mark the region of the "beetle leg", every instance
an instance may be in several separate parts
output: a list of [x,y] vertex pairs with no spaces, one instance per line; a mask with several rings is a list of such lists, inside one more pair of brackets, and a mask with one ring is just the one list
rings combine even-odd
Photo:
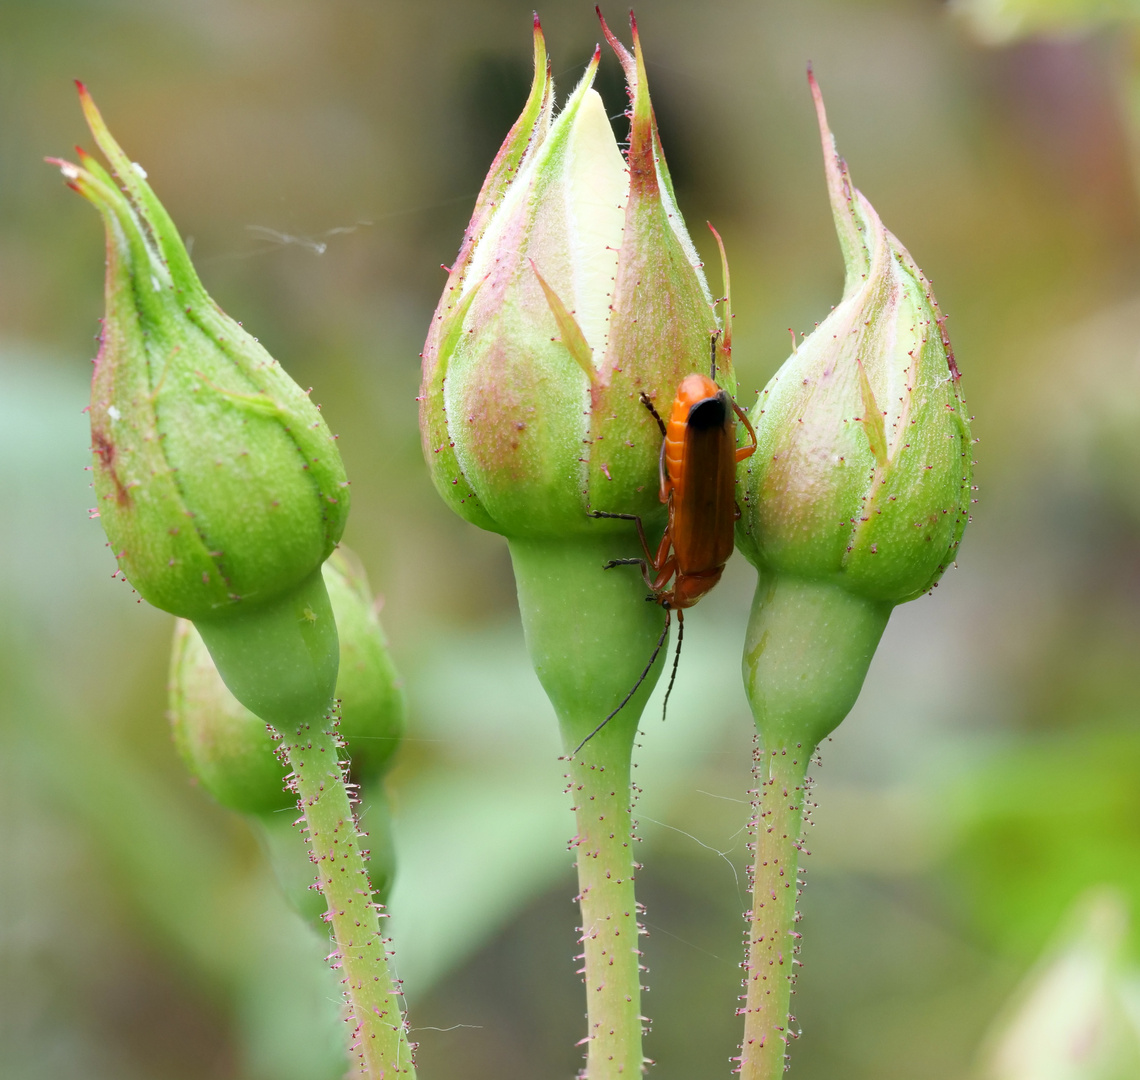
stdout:
[[663,438],[659,455],[659,499],[662,504],[668,503],[671,491],[669,485],[665,458],[666,452],[666,443]]
[[663,557],[664,561],[654,563],[654,568],[657,572],[657,578],[652,581],[646,575],[646,581],[652,591],[656,594],[662,593],[669,580],[676,573],[676,559],[672,556],[664,557],[667,552],[666,543],[668,533],[663,539],[662,544],[663,551],[658,553]]
[[656,602],[658,598],[656,594],[658,591],[650,574],[646,560],[637,558],[623,558],[610,560],[602,566],[604,570],[612,569],[618,566],[633,565],[640,567],[643,579],[648,587],[655,593],[646,599]]
[[664,504],[668,501],[669,490],[665,456],[666,452],[666,443],[667,429],[665,424],[646,394],[642,392],[639,399],[650,411],[659,426],[663,439],[659,453],[659,501]]
[[[603,565],[603,569],[609,569],[623,565],[635,565],[640,567],[644,581],[653,594],[647,598],[656,602],[675,569],[673,560],[669,560],[667,564],[667,573],[665,568],[662,569],[656,580],[650,576],[649,564],[644,559],[632,558],[611,560]],[[654,565],[654,571],[658,566]]]
[[742,511],[740,507],[738,502],[734,502],[734,521],[739,521],[742,517]]
[[588,515],[592,517],[634,521],[646,560],[656,565],[645,533],[643,524],[639,516],[631,514],[600,511],[593,511]]
[[657,423],[661,431],[663,438],[666,434],[666,425],[656,410],[648,395],[644,391],[640,393],[639,401],[647,408]]
[[751,446],[737,448],[734,460],[738,463],[753,455],[758,447],[758,442],[755,430],[747,415],[734,400],[732,403],[734,411],[745,427],[751,439]]
[[[663,535],[655,557],[649,561],[657,575],[656,580],[651,580],[646,572],[646,582],[655,595],[659,597],[670,579],[676,571],[676,560],[675,555],[671,554],[672,548],[671,527],[667,527]],[[667,598],[661,598],[664,603]]]

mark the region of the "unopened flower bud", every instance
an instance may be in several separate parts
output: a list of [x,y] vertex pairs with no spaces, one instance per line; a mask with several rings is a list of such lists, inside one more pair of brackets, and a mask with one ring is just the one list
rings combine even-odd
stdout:
[[286,808],[296,803],[283,779],[289,769],[275,756],[275,741],[266,722],[239,703],[225,686],[201,637],[190,620],[176,620],[169,685],[169,713],[175,745],[188,771],[222,805],[242,813],[259,814]]
[[[535,79],[529,99],[491,167],[429,332],[424,352],[421,416],[424,450],[435,484],[451,507],[468,520],[511,537],[541,538],[615,527],[587,517],[591,509],[658,515],[657,474],[660,434],[640,395],[669,403],[683,375],[709,369],[710,341],[718,325],[700,263],[676,206],[653,115],[635,24],[632,55],[604,28],[624,67],[631,103],[630,151],[623,158],[594,83],[599,51],[557,118],[542,32],[535,20]],[[722,348],[720,380],[733,389],[731,367]]]
[[[265,722],[240,703],[224,684],[200,634],[188,620],[177,621],[170,677],[170,716],[175,743],[189,771],[221,804],[244,813],[263,814],[295,804],[282,779],[288,770],[275,756],[275,738]],[[353,776],[358,780],[377,777],[385,771],[405,729],[405,706],[401,684],[390,657],[363,571],[342,547],[323,567],[323,576],[339,631],[340,662],[336,693],[341,703],[340,735],[346,745]]]
[[1085,893],[1068,916],[1059,937],[1014,996],[988,1037],[979,1076],[987,1080],[1117,1080],[1140,1075],[1140,1035],[1135,1018],[1134,988],[1129,985],[1125,962],[1129,918],[1124,896],[1104,886]]
[[631,53],[602,25],[624,68],[630,99],[630,147],[623,157],[594,83],[600,51],[556,118],[543,34],[535,18],[535,78],[527,104],[492,164],[424,345],[420,419],[424,453],[437,489],[460,517],[508,537],[528,653],[558,717],[564,747],[571,758],[570,789],[578,793],[581,898],[583,926],[605,925],[609,946],[585,945],[586,978],[606,984],[606,994],[590,997],[588,1075],[636,1075],[643,1066],[629,820],[630,762],[639,715],[661,669],[664,611],[647,603],[640,574],[606,570],[643,554],[633,521],[594,518],[595,512],[641,516],[653,527],[663,516],[658,475],[662,436],[646,400],[666,413],[684,376],[708,372],[713,341],[721,358],[717,375],[734,391],[728,356],[700,264],[677,209],[656,128],[636,25]]
[[378,614],[377,604],[359,560],[342,545],[333,554],[324,566],[324,578],[337,624],[340,655],[336,695],[340,703],[340,734],[347,744],[354,776],[360,779],[382,775],[389,766],[406,729],[406,703],[402,681],[392,660]]
[[1135,24],[1139,10],[1133,0],[1004,0],[949,0],[949,9],[963,19],[983,42],[990,45],[1006,45],[1032,35],[1067,37],[1091,33],[1113,23]]
[[746,505],[740,528],[741,547],[758,568],[815,579],[835,578],[847,589],[870,600],[899,604],[929,590],[952,560],[968,519],[971,489],[971,437],[952,350],[930,284],[860,191],[852,187],[845,163],[837,156],[817,86],[813,80],[824,146],[831,203],[846,264],[844,298],[773,377],[751,413],[758,440],[757,453],[742,466]]
[[137,591],[153,605],[189,619],[214,618],[280,598],[313,574],[339,541],[348,511],[348,488],[337,447],[315,405],[258,342],[218,308],[200,282],[174,224],[149,187],[144,170],[127,157],[109,133],[85,88],[79,88],[86,119],[114,175],[81,150],[79,165],[55,159],[68,183],[100,210],[107,230],[106,313],[93,379],[90,414],[97,509],[120,568]]
[[759,448],[741,467],[743,515],[738,527],[738,545],[761,573],[744,652],[744,677],[754,714],[766,746],[814,746],[841,721],[853,705],[893,606],[931,590],[953,559],[969,517],[972,487],[971,437],[954,357],[930,284],[849,177],[828,127],[819,88],[811,77],[823,142],[829,195],[846,266],[844,298],[776,373],[751,413]]

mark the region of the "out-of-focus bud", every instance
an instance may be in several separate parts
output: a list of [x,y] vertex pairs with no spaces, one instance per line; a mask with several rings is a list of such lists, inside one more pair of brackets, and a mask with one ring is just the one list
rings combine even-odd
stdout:
[[[265,722],[238,702],[224,684],[199,633],[188,620],[179,620],[176,627],[170,678],[170,716],[175,743],[188,769],[221,804],[244,813],[264,814],[296,804],[296,797],[285,790],[283,778],[288,769],[275,756],[273,739]],[[322,570],[339,631],[340,665],[336,693],[341,702],[340,734],[347,746],[354,778],[377,778],[388,766],[405,728],[405,704],[401,684],[389,655],[364,574],[354,558],[339,548]]]
[[1140,1075],[1140,1040],[1137,1027],[1129,1019],[1123,955],[1128,932],[1128,913],[1121,895],[1104,887],[1084,896],[1068,919],[1063,934],[1024,983],[988,1038],[980,1074],[986,1080],[1123,1080]]
[[406,703],[402,681],[391,658],[374,599],[362,566],[357,558],[342,545],[325,564],[324,577],[338,628],[340,659],[336,691],[340,704],[340,732],[348,747],[354,777],[361,779],[380,775],[386,771],[406,729]]
[[952,350],[931,287],[906,250],[884,226],[865,196],[851,185],[846,166],[836,152],[816,82],[812,80],[824,145],[829,192],[847,270],[843,300],[780,368],[751,412],[758,439],[758,452],[743,465],[746,507],[740,526],[740,547],[760,569],[818,579],[834,578],[846,588],[870,600],[899,604],[929,590],[952,560],[967,522],[971,488],[971,438]]
[[[324,937],[327,933],[326,903],[321,893],[313,887],[313,866],[304,844],[299,842],[293,814],[261,814],[253,824],[281,890],[289,904]],[[375,900],[386,905],[394,885],[398,859],[392,833],[389,801],[382,781],[371,785],[362,785],[361,804],[357,812],[360,827],[366,834],[369,853],[369,875]]]
[[173,223],[147,183],[143,169],[129,160],[110,134],[82,84],[80,96],[86,119],[118,182],[95,160],[80,150],[80,165],[54,159],[70,186],[95,205],[106,224],[106,315],[93,379],[90,411],[95,487],[100,518],[123,574],[143,597],[156,606],[189,619],[216,619],[283,596],[313,574],[339,541],[348,511],[348,488],[339,452],[315,405],[259,343],[217,307],[200,283]]
[[1116,22],[1135,23],[1140,20],[1140,5],[1132,0],[1021,0],[950,0],[949,6],[954,13],[965,19],[979,38],[988,44],[995,45],[1007,44],[1020,38],[1034,34],[1070,35],[1091,32],[1105,25]]
[[189,772],[220,804],[243,813],[260,814],[286,808],[296,803],[283,779],[288,769],[275,757],[273,740],[266,722],[240,704],[225,686],[199,633],[188,619],[176,621],[169,686],[169,715],[175,744]]
[[[535,19],[535,78],[528,101],[490,169],[425,343],[420,411],[424,451],[437,487],[449,505],[469,521],[512,537],[543,537],[616,526],[588,518],[591,509],[657,514],[657,462],[661,436],[638,394],[670,402],[683,375],[709,368],[710,338],[718,324],[698,257],[677,210],[651,107],[635,23],[632,55],[602,26],[624,67],[631,102],[629,155],[622,157],[601,99],[592,88],[599,51],[557,118],[543,35]],[[718,375],[733,390],[728,356],[722,352]]]

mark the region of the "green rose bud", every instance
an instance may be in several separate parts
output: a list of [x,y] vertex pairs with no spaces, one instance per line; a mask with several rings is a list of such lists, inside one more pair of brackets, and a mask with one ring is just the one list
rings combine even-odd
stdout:
[[795,929],[800,843],[810,761],[815,748],[853,707],[893,607],[930,589],[953,559],[968,519],[971,487],[970,435],[954,357],[929,283],[862,194],[853,187],[829,131],[818,86],[809,74],[822,136],[829,193],[846,266],[844,298],[773,377],[751,414],[758,443],[756,453],[740,466],[744,506],[738,529],[738,545],[760,572],[741,662],[745,686],[763,747],[755,761],[758,803],[740,1074],[750,1078],[783,1076],[793,1019],[789,1013],[792,974],[775,974],[799,945]]
[[874,601],[905,602],[929,590],[952,560],[967,522],[971,488],[970,433],[952,350],[931,287],[906,250],[884,226],[863,194],[851,186],[845,163],[838,156],[813,79],[826,157],[829,193],[846,265],[844,298],[773,377],[751,413],[758,437],[758,452],[742,466],[747,510],[740,522],[740,547],[762,570],[837,581],[851,591]]
[[336,684],[337,638],[320,568],[341,536],[349,506],[347,481],[336,445],[316,407],[259,343],[220,310],[203,289],[173,223],[147,184],[143,169],[130,161],[109,133],[85,88],[78,84],[85,117],[118,180],[82,150],[79,165],[55,159],[69,185],[99,209],[107,231],[106,314],[93,378],[90,410],[94,480],[99,516],[123,574],[144,598],[158,607],[195,621],[229,687],[245,706],[276,724],[294,725],[326,712]]
[[143,169],[129,160],[112,137],[82,84],[79,91],[86,118],[119,183],[96,160],[81,152],[80,165],[56,160],[69,184],[101,212],[107,236],[106,313],[93,379],[90,411],[95,489],[100,519],[124,575],[144,598],[158,607],[189,619],[214,618],[283,596],[313,574],[331,552],[343,530],[349,505],[347,482],[334,441],[316,407],[265,349],[212,301],[201,284],[172,221],[147,184]]
[[[218,309],[199,282],[175,227],[147,184],[143,170],[131,162],[113,140],[83,87],[79,87],[87,121],[118,179],[84,153],[78,165],[56,160],[70,185],[100,209],[107,234],[106,318],[93,381],[91,417],[96,492],[103,524],[124,575],[148,602],[193,621],[226,685],[240,704],[280,732],[322,891],[348,1011],[348,1048],[358,1070],[374,1076],[411,1072],[411,1050],[382,941],[379,920],[330,721],[339,661],[338,631],[320,567],[341,536],[348,510],[347,481],[332,437],[317,410],[261,346]],[[261,775],[249,754],[235,753],[245,772],[236,796]],[[343,875],[324,872],[335,860]]]
[[[651,527],[662,520],[658,473],[662,436],[642,396],[667,411],[684,376],[709,370],[710,347],[719,326],[701,266],[676,205],[653,114],[636,24],[631,53],[601,24],[624,69],[631,104],[628,154],[618,149],[602,99],[592,88],[600,51],[556,118],[543,34],[535,19],[535,77],[528,100],[488,173],[424,345],[420,419],[424,453],[438,491],[460,517],[508,537],[526,640],[533,667],[558,716],[576,807],[579,886],[588,1026],[587,1076],[639,1075],[643,1068],[637,912],[630,828],[630,759],[639,716],[660,672],[664,611],[645,602],[645,583],[629,566],[607,572],[605,564],[643,554],[632,523],[591,517],[595,511],[641,515]],[[734,389],[726,341],[718,339],[718,376],[729,391]]]
[[[175,743],[189,771],[223,805],[243,813],[262,814],[295,805],[296,797],[286,790],[283,778],[288,770],[275,755],[276,738],[265,722],[240,703],[225,686],[200,634],[188,620],[179,620],[176,627],[170,677],[170,717]],[[340,661],[336,692],[341,704],[340,736],[347,746],[355,780],[377,777],[386,770],[405,729],[405,704],[401,684],[389,655],[364,574],[356,562],[341,547],[322,569],[339,632]]]
[[[699,260],[679,214],[656,130],[636,28],[632,55],[605,29],[625,69],[631,103],[630,151],[622,157],[600,96],[591,88],[601,53],[596,52],[583,78],[557,117],[542,31],[535,20],[535,80],[525,107],[493,163],[431,326],[424,351],[421,417],[424,451],[436,485],[449,505],[469,521],[512,537],[545,537],[602,528],[586,514],[593,509],[658,515],[657,468],[661,434],[638,396],[644,392],[668,405],[683,375],[709,369],[710,339],[718,325]],[[731,389],[733,379],[726,355],[718,373]]]
[[[891,608],[931,589],[953,559],[968,520],[971,490],[971,436],[952,350],[929,283],[862,194],[851,185],[846,166],[836,152],[817,85],[812,78],[824,147],[829,192],[847,272],[843,299],[774,376],[750,415],[759,439],[757,453],[741,466],[744,513],[738,527],[739,546],[761,574],[745,658],[745,676],[767,738],[815,745],[847,714],[857,695]],[[782,641],[795,654],[779,660]],[[816,677],[815,663],[828,669],[827,678]]]

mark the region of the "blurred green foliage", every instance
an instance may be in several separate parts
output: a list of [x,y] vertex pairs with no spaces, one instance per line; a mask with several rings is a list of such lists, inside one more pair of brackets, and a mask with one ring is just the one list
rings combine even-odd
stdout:
[[[391,924],[424,1075],[509,1078],[569,1074],[579,1064],[582,1008],[575,966],[573,883],[553,717],[524,657],[504,545],[455,519],[437,499],[421,461],[414,400],[421,340],[487,164],[523,98],[530,52],[530,2],[404,3],[358,0],[1,0],[0,7],[0,798],[5,869],[0,882],[0,1075],[27,1078],[248,1080],[338,1076],[336,987],[321,963],[327,947],[281,899],[256,836],[188,782],[162,719],[170,623],[116,582],[97,522],[88,522],[86,384],[102,302],[100,226],[39,159],[86,137],[69,79],[81,76],[187,236],[207,287],[321,401],[355,486],[347,541],[365,560],[409,695],[410,732],[391,781],[400,869]],[[1140,265],[1132,153],[1118,97],[1130,53],[1113,33],[988,49],[928,0],[731,0],[705,5],[649,0],[638,9],[654,98],[681,205],[707,261],[715,256],[697,224],[710,217],[725,237],[733,273],[740,397],[746,404],[790,350],[786,327],[807,331],[839,299],[843,269],[832,230],[803,68],[813,60],[839,141],[869,199],[935,282],[977,418],[979,502],[959,562],[930,598],[895,612],[856,711],[823,750],[804,904],[805,966],[794,1003],[805,1034],[792,1053],[801,1080],[958,1080],[970,1075],[993,1018],[1080,893],[1111,881],[1136,912],[1140,874],[1136,795],[1140,753],[1140,518],[1134,462],[1140,459]],[[638,771],[652,1055],[659,1079],[713,1074],[735,1052],[751,734],[738,663],[753,574],[735,558],[718,590],[693,611],[668,724],[648,705]],[[572,85],[598,37],[590,4],[560,0],[541,10],[562,94]],[[601,87],[622,135],[618,66],[606,57]]]
[[1003,1011],[984,1048],[981,1075],[986,1080],[1129,1080],[1140,1072],[1140,970],[1122,963],[1122,950],[1129,928],[1127,899],[1110,887],[1098,886],[1086,891],[1066,918],[1047,951],[1025,979]]
[[1140,911],[1140,739],[1135,732],[1092,730],[1046,737],[995,755],[971,775],[961,777],[946,808],[956,847],[947,865],[947,875],[968,906],[971,922],[979,927],[993,947],[1033,958],[1073,899],[1092,882],[1116,885],[1132,911]]
[[1133,0],[950,0],[952,7],[966,18],[982,39],[999,45],[1036,33],[1070,35],[1117,22],[1134,22],[1140,20],[1140,4]]

